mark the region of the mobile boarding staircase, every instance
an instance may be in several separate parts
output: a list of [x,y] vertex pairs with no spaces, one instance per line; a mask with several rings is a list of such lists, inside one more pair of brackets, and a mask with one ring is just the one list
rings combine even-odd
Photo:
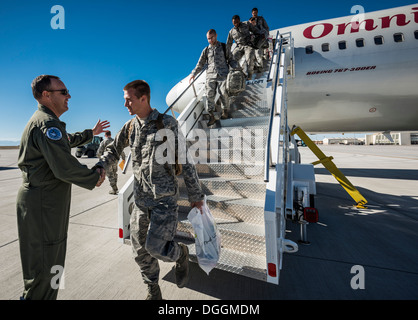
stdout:
[[[219,120],[210,129],[206,125],[208,116],[205,110],[206,99],[204,85],[199,88],[195,87],[196,80],[202,82],[204,71],[185,89],[194,91],[193,97],[178,117],[179,127],[189,145],[189,153],[193,156],[203,190],[207,197],[207,202],[221,235],[222,245],[220,259],[216,268],[268,282],[278,284],[284,253],[296,252],[299,248],[296,243],[285,238],[286,220],[290,219],[300,223],[301,233],[301,242],[307,243],[306,227],[309,219],[309,208],[316,192],[313,165],[300,163],[299,154],[295,140],[287,125],[287,100],[286,95],[287,79],[294,76],[293,41],[291,33],[281,34],[277,33],[271,53],[271,59],[264,67],[264,72],[247,82],[245,91],[238,96],[231,98],[231,119]],[[183,178],[179,175],[179,220],[177,234],[181,241],[188,243],[191,259],[196,261],[193,229],[187,218],[190,207]],[[133,176],[119,192],[119,236],[121,241],[129,242],[129,219],[133,204],[132,185]],[[180,95],[167,111],[175,105],[181,97]]]

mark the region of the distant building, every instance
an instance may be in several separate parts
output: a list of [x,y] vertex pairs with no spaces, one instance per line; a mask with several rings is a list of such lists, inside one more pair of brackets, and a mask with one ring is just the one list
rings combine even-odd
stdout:
[[323,140],[323,144],[326,145],[338,144],[349,145],[359,145],[364,144],[364,139],[352,138],[343,138],[339,137],[341,138],[324,138]]
[[366,144],[369,145],[414,145],[418,144],[418,132],[391,132],[390,135],[392,138],[393,142],[389,140],[387,136],[382,133],[378,133],[374,134],[366,135]]

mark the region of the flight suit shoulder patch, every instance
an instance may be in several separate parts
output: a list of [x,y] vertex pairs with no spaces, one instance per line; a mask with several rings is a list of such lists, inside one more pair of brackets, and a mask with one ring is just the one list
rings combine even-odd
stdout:
[[56,127],[49,127],[46,132],[46,136],[50,139],[56,141],[60,140],[62,137],[62,132]]

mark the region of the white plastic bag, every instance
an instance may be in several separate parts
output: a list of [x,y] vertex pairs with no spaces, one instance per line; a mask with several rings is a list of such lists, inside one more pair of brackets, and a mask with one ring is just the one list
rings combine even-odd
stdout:
[[195,234],[195,241],[196,253],[199,265],[207,274],[215,267],[220,257],[221,241],[220,235],[215,222],[206,202],[206,195],[204,199],[204,204],[202,208],[203,215],[197,208],[193,208],[188,215],[188,219],[192,224]]

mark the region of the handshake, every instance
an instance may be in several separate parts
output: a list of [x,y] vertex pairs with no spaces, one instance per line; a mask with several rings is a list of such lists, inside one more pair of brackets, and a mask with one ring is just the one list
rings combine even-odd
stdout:
[[98,172],[100,176],[98,181],[97,182],[96,187],[100,187],[101,185],[104,181],[106,176],[106,172],[104,168],[101,167],[97,167],[96,170],[96,172]]
[[[101,121],[100,118],[92,130],[93,131],[93,135],[97,135],[104,132],[106,132],[109,130],[105,130],[110,127],[109,121],[105,120],[106,121]],[[92,168],[95,169],[97,173],[98,172],[100,176],[98,181],[96,185],[96,187],[99,187],[104,182],[106,174],[105,173],[105,169],[100,165],[96,165],[96,166]]]

